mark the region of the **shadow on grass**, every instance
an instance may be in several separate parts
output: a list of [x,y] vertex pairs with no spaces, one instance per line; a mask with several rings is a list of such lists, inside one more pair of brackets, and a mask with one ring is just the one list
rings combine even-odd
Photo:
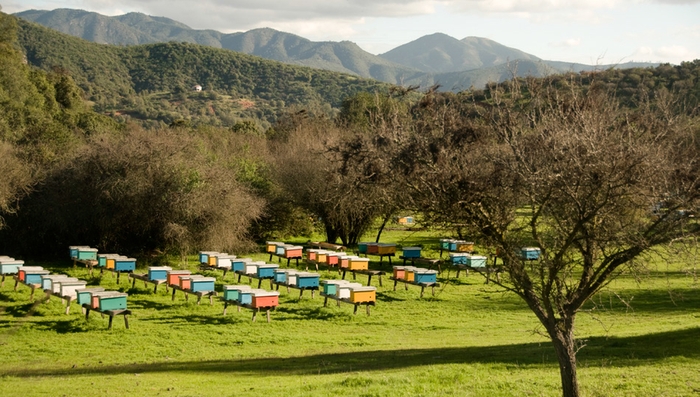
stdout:
[[[285,358],[258,358],[235,360],[196,361],[119,365],[85,368],[30,370],[0,370],[1,375],[18,377],[61,376],[76,374],[101,375],[114,375],[126,373],[167,373],[171,372],[194,373],[252,373],[286,375],[297,375],[390,370],[444,364],[487,364],[500,363],[510,365],[556,365],[555,355],[550,343],[521,344],[478,347],[452,347],[444,348],[385,350],[327,354]],[[631,366],[642,365],[676,356],[700,360],[700,346],[697,342],[700,338],[700,328],[690,328],[675,331],[620,338],[589,338],[587,347],[579,352],[578,359],[581,366],[597,365],[601,362],[617,366]]]

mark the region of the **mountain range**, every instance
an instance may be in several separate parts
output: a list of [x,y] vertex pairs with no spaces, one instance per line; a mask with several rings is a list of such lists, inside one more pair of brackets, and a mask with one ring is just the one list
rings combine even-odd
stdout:
[[170,18],[150,16],[136,12],[112,17],[82,10],[68,9],[49,10],[27,10],[13,15],[92,42],[119,45],[132,45],[175,41],[192,43],[235,51],[285,63],[352,74],[394,84],[426,87],[438,84],[445,90],[459,91],[473,87],[481,88],[488,82],[510,79],[515,71],[519,75],[541,76],[570,71],[577,72],[615,67],[622,68],[656,66],[650,63],[629,63],[617,65],[589,65],[543,60],[535,56],[485,38],[469,37],[460,40],[441,33],[424,36],[379,55],[370,54],[351,41],[334,42],[330,41],[315,42],[296,35],[267,28],[227,34],[212,30],[196,30]]

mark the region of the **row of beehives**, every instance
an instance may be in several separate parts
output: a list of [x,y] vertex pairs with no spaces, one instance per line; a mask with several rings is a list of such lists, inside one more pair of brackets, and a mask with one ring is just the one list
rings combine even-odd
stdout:
[[437,271],[418,267],[408,266],[393,266],[393,279],[415,284],[433,284],[437,282]]
[[396,253],[396,244],[390,243],[363,242],[362,242],[358,243],[358,251],[360,254],[377,255],[391,255]]
[[73,301],[78,303],[79,306],[88,305],[91,309],[100,311],[113,310],[123,310],[127,308],[127,294],[117,291],[109,291],[99,287],[87,287],[87,281],[83,280],[63,274],[51,274],[50,271],[38,266],[20,266],[17,270],[16,278],[18,283],[22,283],[33,288],[39,288],[48,294],[59,297],[68,301],[68,305]]
[[464,240],[450,239],[440,239],[440,246],[441,250],[445,251],[458,252],[465,252],[469,253],[474,251],[474,242],[469,242]]
[[290,259],[297,258],[301,258],[302,256],[303,247],[285,243],[281,242],[268,241],[266,244],[266,252],[272,255],[276,255],[285,258]]
[[87,246],[70,246],[69,249],[70,257],[75,261],[87,262],[90,261],[96,261],[98,267],[117,272],[131,272],[135,270],[136,264],[136,259],[118,254],[98,254],[98,249]]

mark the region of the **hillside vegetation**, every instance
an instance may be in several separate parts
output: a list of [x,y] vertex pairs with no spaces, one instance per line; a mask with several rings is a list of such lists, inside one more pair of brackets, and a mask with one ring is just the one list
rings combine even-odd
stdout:
[[[385,84],[348,75],[284,64],[230,51],[192,44],[174,42],[139,46],[121,47],[92,43],[19,19],[19,43],[29,63],[45,70],[63,70],[70,74],[99,112],[146,121],[155,121],[169,124],[177,120],[188,120],[196,124],[231,126],[243,119],[256,119],[268,127],[286,107],[304,107],[331,114],[334,108],[339,108],[343,99],[358,92],[388,89]],[[204,87],[204,92],[194,93],[192,87],[198,84]]]

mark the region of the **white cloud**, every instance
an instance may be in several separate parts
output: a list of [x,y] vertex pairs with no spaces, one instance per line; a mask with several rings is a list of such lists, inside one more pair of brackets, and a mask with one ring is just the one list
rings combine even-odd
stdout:
[[581,43],[581,39],[579,38],[570,38],[562,41],[549,43],[551,46],[556,47],[576,47],[580,45]]

